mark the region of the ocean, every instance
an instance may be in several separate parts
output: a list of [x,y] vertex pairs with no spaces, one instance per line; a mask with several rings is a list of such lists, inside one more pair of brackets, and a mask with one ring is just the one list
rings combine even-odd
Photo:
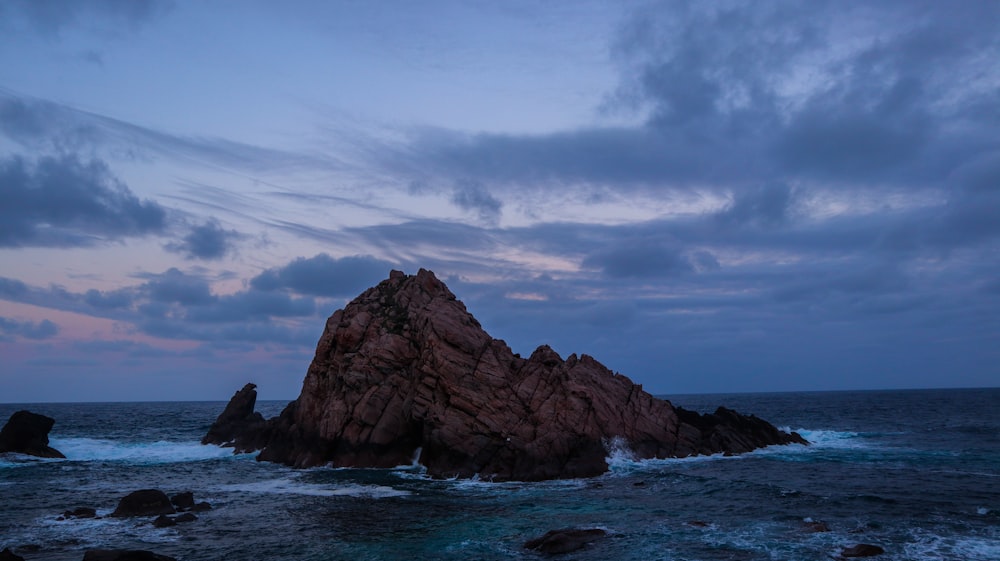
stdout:
[[[1000,389],[975,389],[668,396],[675,405],[704,412],[723,405],[799,432],[814,444],[773,447],[741,456],[635,461],[624,446],[610,452],[611,471],[597,478],[536,483],[495,483],[472,480],[432,480],[414,464],[386,470],[322,469],[295,470],[199,443],[225,402],[41,404],[0,404],[2,422],[20,408],[56,418],[50,444],[68,457],[64,460],[40,460],[14,455],[0,456],[0,549],[8,546],[28,560],[80,560],[90,548],[147,549],[183,560],[260,559],[301,560],[532,560],[546,557],[523,548],[524,542],[553,528],[604,528],[608,536],[560,560],[671,560],[794,561],[827,560],[856,543],[874,544],[886,549],[879,561],[930,560],[1000,561]],[[172,494],[188,490],[214,507],[194,522],[156,529],[148,519],[58,519],[65,510],[91,506],[102,516],[109,514],[126,493],[148,487]],[[284,402],[257,402],[266,418],[278,414]]]

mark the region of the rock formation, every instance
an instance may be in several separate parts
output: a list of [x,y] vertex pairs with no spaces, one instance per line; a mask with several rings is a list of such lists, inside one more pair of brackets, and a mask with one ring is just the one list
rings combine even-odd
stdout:
[[[652,396],[623,375],[612,372],[588,355],[572,355],[564,360],[548,346],[541,346],[527,359],[513,353],[505,342],[491,337],[448,288],[429,271],[421,270],[413,276],[394,270],[389,278],[359,296],[328,319],[299,396],[277,417],[262,423],[248,414],[256,395],[251,384],[239,392],[206,436],[205,442],[234,446],[239,451],[261,450],[258,459],[300,467],[324,465],[389,468],[418,460],[430,475],[440,477],[479,477],[497,480],[536,480],[595,476],[606,471],[610,446],[626,446],[637,458],[659,458],[718,453],[740,453],[771,444],[806,443],[799,435],[783,433],[764,421],[722,408],[710,416],[687,412]],[[250,419],[234,430],[231,419]]]
[[133,492],[121,499],[115,510],[110,516],[115,517],[155,516],[166,514],[175,514],[176,511],[170,500],[164,492],[154,489],[146,489]]
[[260,433],[266,421],[260,413],[254,411],[257,396],[255,384],[248,383],[234,395],[202,440],[202,444],[210,444],[231,445],[241,449],[254,449],[258,447],[256,442],[247,440],[247,438]]
[[48,434],[56,421],[52,418],[24,410],[14,412],[0,432],[0,453],[12,452],[47,458],[66,458],[61,452],[49,446]]

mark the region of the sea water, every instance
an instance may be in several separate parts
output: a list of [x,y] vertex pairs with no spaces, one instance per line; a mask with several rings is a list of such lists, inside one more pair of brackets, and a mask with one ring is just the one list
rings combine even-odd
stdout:
[[[576,560],[826,560],[858,542],[879,545],[887,551],[876,559],[1000,561],[1000,389],[670,396],[673,404],[705,412],[721,404],[799,432],[813,444],[773,447],[737,457],[714,456],[671,460],[636,460],[624,442],[609,443],[609,473],[596,478],[529,483],[431,479],[416,465],[383,470],[317,468],[297,471],[198,442],[226,403],[0,404],[0,421],[23,408],[57,419],[49,439],[68,459],[42,460],[16,455],[0,456],[0,548],[10,547],[29,560],[75,560],[91,547],[147,549],[183,560],[252,559],[323,560],[480,560],[539,559],[543,556],[523,549],[524,542],[553,528],[604,528],[609,536],[565,557]],[[194,522],[156,529],[147,518],[106,518],[125,494],[148,487],[171,494],[187,490],[213,506]],[[80,507],[95,507],[102,518],[58,520],[63,512]],[[276,415],[285,403],[258,402],[264,416]]]

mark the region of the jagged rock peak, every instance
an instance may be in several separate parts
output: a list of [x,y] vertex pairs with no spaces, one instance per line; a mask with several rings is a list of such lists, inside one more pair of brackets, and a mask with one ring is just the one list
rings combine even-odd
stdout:
[[[432,272],[422,269],[412,277],[397,270],[329,317],[298,397],[279,416],[264,423],[246,415],[246,397],[240,391],[217,422],[223,439],[240,449],[261,449],[259,459],[303,467],[327,464],[360,467],[391,467],[412,462],[416,456],[432,476],[530,480],[592,476],[607,471],[608,446],[626,444],[638,458],[671,457],[720,452],[737,453],[768,445],[804,441],[797,435],[787,435],[764,421],[722,409],[709,416],[676,409],[667,401],[656,399],[626,377],[612,372],[588,355],[572,355],[565,361],[548,345],[539,346],[527,360],[513,353],[504,341],[492,338],[456,297]],[[244,419],[245,429],[231,429],[231,419]]]

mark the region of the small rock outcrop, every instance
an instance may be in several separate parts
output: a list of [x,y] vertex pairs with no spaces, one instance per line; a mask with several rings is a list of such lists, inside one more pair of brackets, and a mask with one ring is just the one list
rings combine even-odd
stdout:
[[560,554],[573,552],[583,548],[593,542],[606,537],[606,531],[601,529],[581,529],[567,528],[565,529],[552,530],[540,537],[530,540],[524,544],[525,548],[548,554]]
[[421,270],[413,276],[394,270],[388,279],[366,291],[328,319],[299,396],[279,416],[264,422],[251,413],[256,394],[251,384],[239,391],[205,437],[205,442],[231,445],[241,452],[260,450],[259,459],[300,467],[323,465],[384,468],[412,463],[416,458],[433,477],[479,477],[496,480],[537,480],[596,476],[608,470],[607,459],[611,447],[625,447],[638,458],[682,457],[699,454],[739,453],[774,444],[806,443],[799,435],[783,433],[767,422],[722,408],[710,415],[687,412],[644,391],[625,376],[613,372],[588,355],[563,357],[547,346],[541,346],[526,359],[514,353],[504,341],[492,338],[448,288],[431,271]]
[[49,446],[48,435],[56,421],[52,418],[24,410],[14,412],[0,432],[0,453],[15,452],[45,458],[66,458],[61,452]]
[[877,556],[885,553],[885,550],[880,546],[869,544],[858,544],[853,546],[843,548],[840,554],[840,558],[856,558]]
[[97,518],[97,513],[96,509],[88,507],[80,507],[73,510],[64,511],[63,515],[56,520]]
[[259,447],[254,437],[260,434],[265,424],[265,420],[260,413],[254,411],[257,395],[255,384],[249,383],[236,393],[202,439],[202,444],[213,444],[233,446],[239,449],[255,449]]
[[176,511],[167,495],[160,490],[152,489],[146,489],[133,492],[124,497],[110,516],[115,517],[157,516],[167,514],[175,514]]

